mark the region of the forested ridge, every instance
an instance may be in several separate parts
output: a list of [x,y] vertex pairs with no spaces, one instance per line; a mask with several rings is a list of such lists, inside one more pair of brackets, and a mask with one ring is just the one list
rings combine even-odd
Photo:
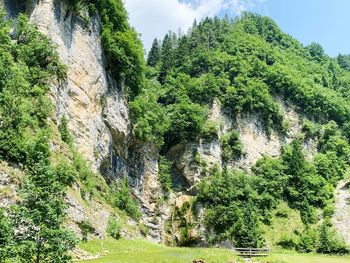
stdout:
[[[329,57],[319,44],[313,43],[305,47],[295,39],[281,31],[272,19],[247,12],[236,18],[207,18],[194,24],[187,33],[169,33],[161,40],[155,40],[145,60],[138,33],[128,23],[128,17],[121,0],[66,0],[74,13],[82,17],[88,26],[90,18],[98,16],[101,26],[101,40],[106,62],[106,69],[122,90],[128,102],[136,142],[152,144],[160,151],[158,179],[164,194],[156,200],[165,204],[173,192],[188,191],[173,181],[173,161],[166,155],[173,146],[204,141],[218,140],[221,148],[221,163],[208,168],[194,152],[196,161],[201,168],[201,180],[192,189],[193,202],[185,204],[173,213],[179,220],[180,237],[177,245],[199,245],[199,240],[193,239],[189,232],[202,222],[206,229],[205,244],[214,245],[227,241],[237,247],[263,247],[267,244],[266,233],[276,217],[288,217],[288,212],[279,209],[284,206],[300,214],[303,230],[281,238],[276,245],[301,252],[348,253],[349,249],[331,223],[334,212],[334,191],[338,182],[346,177],[349,171],[350,139],[350,55],[340,55],[336,58]],[[66,215],[65,190],[75,182],[79,185],[83,196],[96,196],[115,209],[123,210],[133,220],[138,221],[142,216],[139,202],[132,195],[128,180],[124,179],[110,186],[92,172],[88,164],[78,152],[68,126],[68,121],[64,115],[56,123],[52,120],[53,106],[49,98],[50,84],[66,81],[66,68],[50,40],[29,24],[25,15],[20,15],[15,24],[1,14],[0,26],[0,159],[24,171],[19,190],[20,199],[13,206],[0,210],[0,262],[71,262],[70,251],[78,241],[73,234],[63,227]],[[288,134],[291,125],[286,121],[280,100],[294,105],[302,121],[302,129],[292,141],[284,146],[278,158],[264,156],[249,170],[230,169],[228,164],[238,160],[244,155],[239,132],[233,128],[223,134],[219,132],[221,123],[207,119],[214,100],[218,101],[224,114],[233,120],[244,114],[256,115],[263,127],[264,133],[268,136],[274,133],[282,137]],[[111,214],[107,230],[109,237],[120,238],[122,227]],[[308,157],[303,143],[311,139],[317,143],[317,150],[312,159]],[[203,207],[203,215],[190,222],[186,219],[186,212],[199,206]],[[55,139],[66,152],[53,154],[50,142]],[[86,220],[80,225],[85,242],[91,227]]]
[[[215,98],[220,101],[225,113],[233,118],[242,113],[258,114],[267,135],[273,130],[283,136],[289,129],[289,122],[285,120],[278,98],[293,103],[303,118],[303,130],[292,143],[284,147],[280,158],[274,159],[267,156],[258,161],[251,172],[225,170],[225,162],[234,160],[242,154],[239,136],[235,130],[221,136],[220,141],[222,149],[223,170],[219,167],[203,173],[207,176],[198,186],[199,191],[196,202],[203,203],[206,207],[205,225],[214,231],[208,237],[209,242],[218,242],[230,239],[236,246],[251,247],[265,246],[264,235],[260,225],[270,225],[274,209],[282,202],[287,202],[290,208],[299,210],[306,230],[297,234],[298,238],[281,240],[279,245],[305,252],[314,251],[330,253],[347,251],[345,244],[332,227],[331,218],[334,211],[333,193],[337,182],[347,174],[349,161],[349,109],[348,95],[350,75],[348,69],[348,56],[341,55],[336,59],[327,56],[319,44],[313,43],[305,47],[290,36],[282,32],[271,19],[250,13],[246,13],[236,19],[209,18],[197,23],[185,34],[168,33],[162,41],[155,40],[147,58],[147,76],[154,84],[148,88],[130,104],[135,121],[136,134],[142,139],[157,142],[164,153],[174,145],[203,139],[210,140],[217,138],[220,124],[207,120],[208,112]],[[311,161],[306,158],[302,145],[304,141],[311,138],[318,142],[318,152]],[[152,93],[151,99],[146,102],[141,98]],[[187,240],[184,234],[184,243],[195,241]],[[184,233],[192,226],[186,225]]]

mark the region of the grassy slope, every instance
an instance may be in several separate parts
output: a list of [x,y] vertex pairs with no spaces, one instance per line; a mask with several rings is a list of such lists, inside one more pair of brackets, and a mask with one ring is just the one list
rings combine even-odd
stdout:
[[[189,263],[196,259],[202,259],[206,262],[235,262],[236,257],[232,250],[211,248],[173,248],[148,242],[144,240],[107,240],[103,241],[97,240],[86,243],[80,244],[79,247],[93,254],[103,255],[101,258],[97,259],[82,261],[80,262],[93,263],[112,263],[116,262],[149,263],[156,263],[160,262],[169,263]],[[273,252],[270,257],[261,261],[262,262],[277,263],[293,263],[297,262],[304,263],[350,263],[350,257],[318,255],[314,254],[300,254],[287,251],[279,251],[277,252]]]

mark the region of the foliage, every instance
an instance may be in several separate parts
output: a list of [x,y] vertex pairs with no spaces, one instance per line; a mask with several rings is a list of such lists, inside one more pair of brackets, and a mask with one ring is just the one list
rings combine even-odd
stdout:
[[223,135],[220,139],[221,146],[222,152],[222,159],[227,162],[232,160],[242,155],[242,145],[240,141],[238,132],[234,131],[232,131]]
[[156,81],[147,81],[148,89],[146,89],[131,102],[129,104],[132,118],[133,118],[135,132],[137,137],[142,140],[155,143],[159,147],[164,143],[163,136],[170,126],[169,119],[163,107],[162,107],[157,103],[158,95],[160,87]]
[[0,262],[2,263],[6,262],[6,260],[10,258],[11,252],[11,246],[13,241],[14,231],[14,230],[8,217],[5,210],[6,209],[0,208]]
[[[276,101],[276,97],[289,100],[296,105],[298,111],[305,114],[316,122],[323,124],[333,119],[349,138],[350,116],[349,94],[350,74],[346,68],[346,56],[339,56],[337,61],[327,56],[319,44],[313,43],[305,48],[296,40],[281,31],[271,19],[255,14],[245,13],[236,20],[207,18],[199,23],[195,23],[186,35],[169,32],[162,41],[155,41],[149,56],[152,74],[148,77],[158,79],[162,85],[158,89],[160,94],[157,103],[164,108],[170,120],[170,127],[164,131],[165,151],[175,144],[185,140],[197,140],[201,132],[210,132],[200,118],[206,118],[205,112],[200,113],[199,107],[211,107],[214,98],[218,98],[227,114],[253,113],[258,115],[268,135],[273,129],[282,133],[287,131],[280,104]],[[318,126],[313,127],[306,123],[303,129],[311,136],[318,136]],[[185,114],[184,103],[194,110]],[[143,110],[134,115],[148,115],[148,110]],[[192,127],[187,123],[192,120],[196,125]],[[177,129],[178,125],[188,127]],[[143,140],[154,139],[146,136]],[[151,130],[146,124],[145,130]],[[187,132],[190,127],[192,132]],[[154,107],[153,103],[149,107]]]
[[128,215],[136,221],[140,219],[141,215],[141,213],[139,209],[137,201],[134,198],[131,193],[127,179],[124,179],[119,182],[114,198],[114,203],[115,207],[125,211]]
[[73,140],[73,139],[70,133],[68,126],[68,122],[65,116],[64,115],[61,117],[60,124],[58,126],[60,132],[61,138],[61,139],[65,142],[70,146],[72,146]]
[[334,228],[331,227],[331,222],[327,219],[326,219],[319,228],[319,243],[317,247],[317,252],[324,253],[336,253],[341,254],[348,253],[349,249],[346,245],[345,241],[341,238]]
[[161,50],[159,41],[156,39],[155,39],[149,52],[147,60],[147,65],[151,67],[155,67],[159,62],[161,58]]
[[161,185],[165,195],[167,198],[170,193],[172,187],[171,168],[172,163],[164,157],[162,156],[160,156],[160,158],[158,162],[159,166],[158,179]]
[[82,240],[83,242],[87,242],[88,240],[88,234],[93,233],[94,228],[92,227],[91,223],[87,220],[83,220],[79,225],[79,226],[81,230],[82,236]]
[[49,39],[37,31],[34,26],[28,25],[26,16],[19,15],[16,31],[15,29],[16,34],[12,34],[14,39],[10,39],[10,26],[9,22],[5,21],[1,13],[0,24],[0,40],[1,44],[0,53],[0,125],[0,158],[4,160],[25,164],[37,161],[33,155],[36,150],[35,147],[39,147],[39,141],[44,139],[49,132],[47,124],[47,119],[51,112],[51,105],[46,94],[49,90],[49,82],[57,79],[61,79],[65,77],[65,68],[61,63],[55,50]]
[[229,239],[238,247],[260,247],[264,245],[264,241],[260,227],[259,210],[255,203],[259,203],[259,198],[257,193],[253,188],[252,178],[238,171],[230,173],[223,173],[217,172],[210,177],[210,179],[201,183],[198,197],[198,201],[205,203],[207,208],[205,220],[207,226],[214,229],[215,233],[211,241],[215,242]]
[[307,253],[316,251],[315,250],[315,245],[317,244],[318,240],[318,234],[314,229],[308,228],[302,233],[300,235],[298,242],[296,246],[296,250],[299,252]]
[[63,228],[63,224],[65,219],[64,185],[59,182],[48,161],[47,157],[43,157],[39,162],[29,169],[21,190],[22,201],[18,205],[13,208],[12,217],[14,228],[18,230],[14,238],[14,244],[12,248],[15,255],[22,262],[45,262],[49,261],[60,262],[66,262],[70,260],[69,251],[75,246],[75,239],[70,231]]
[[[76,13],[81,16],[84,9],[89,11],[90,16],[94,16],[98,10],[98,12],[101,18],[101,39],[107,62],[107,68],[120,86],[125,87],[127,95],[132,99],[139,94],[143,85],[145,64],[143,53],[143,49],[141,41],[137,32],[129,25],[127,12],[124,7],[122,0],[68,0],[68,2],[73,8]],[[84,19],[89,20],[89,18],[83,17]]]
[[[6,242],[2,248],[11,262],[66,262],[70,261],[69,251],[75,246],[75,239],[72,233],[63,228],[66,207],[64,202],[65,186],[70,183],[69,175],[60,168],[53,168],[50,162],[50,155],[49,140],[51,133],[48,122],[51,111],[51,104],[47,94],[50,89],[49,83],[65,79],[66,67],[60,62],[58,54],[50,40],[42,34],[33,26],[28,24],[28,19],[23,15],[18,16],[18,21],[14,24],[4,19],[5,15],[1,14],[0,23],[0,65],[0,159],[19,164],[27,173],[19,189],[20,200],[6,211],[7,219],[4,219],[3,210],[0,216],[2,237],[0,242]],[[11,238],[8,244],[9,238],[9,233]]]
[[98,0],[97,3],[101,18],[102,40],[103,47],[105,52],[109,69],[117,81],[124,83],[129,89],[130,97],[132,98],[139,94],[144,80],[144,61],[142,43],[136,31],[128,24],[126,11],[121,0]]
[[203,126],[202,129],[200,136],[202,139],[209,140],[209,141],[212,140],[217,139],[218,135],[218,125],[215,121],[207,120]]

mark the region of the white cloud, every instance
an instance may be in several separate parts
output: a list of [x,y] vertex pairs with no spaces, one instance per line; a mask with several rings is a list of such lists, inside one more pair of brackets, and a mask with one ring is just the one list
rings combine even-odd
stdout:
[[141,34],[144,45],[147,50],[150,48],[154,38],[162,39],[169,30],[177,32],[179,29],[186,31],[192,24],[195,19],[198,21],[207,16],[214,16],[222,12],[237,15],[244,11],[251,9],[257,4],[264,2],[266,0],[124,0],[126,8],[129,13],[130,22]]

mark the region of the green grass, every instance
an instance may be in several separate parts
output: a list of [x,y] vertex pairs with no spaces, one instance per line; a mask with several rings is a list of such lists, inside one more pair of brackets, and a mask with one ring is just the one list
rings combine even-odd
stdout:
[[295,252],[287,251],[283,252],[276,252],[272,253],[269,257],[265,259],[261,262],[278,263],[350,263],[350,257],[348,256],[325,255],[315,254],[299,254]]
[[[80,248],[89,252],[93,255],[102,255],[97,259],[81,261],[87,263],[112,263],[116,262],[131,263],[190,263],[197,259],[201,259],[208,263],[213,262],[224,263],[228,262],[232,263],[238,259],[234,252],[228,249],[206,248],[174,248],[152,243],[144,240],[115,240],[110,239],[106,240],[93,240],[79,245]],[[281,250],[277,250],[268,257],[254,262],[269,263],[350,263],[350,256],[331,256],[316,254],[299,254],[295,252]]]
[[176,263],[191,262],[196,259],[201,259],[206,261],[204,262],[233,262],[237,258],[233,252],[227,249],[207,248],[174,248],[148,242],[144,240],[113,240],[109,239],[104,241],[96,240],[91,241],[79,245],[80,248],[94,254],[105,255],[100,258],[91,260],[81,261],[79,262],[94,263],[110,263],[114,262],[137,263],[137,262],[144,263],[162,263],[160,262],[169,263]]

